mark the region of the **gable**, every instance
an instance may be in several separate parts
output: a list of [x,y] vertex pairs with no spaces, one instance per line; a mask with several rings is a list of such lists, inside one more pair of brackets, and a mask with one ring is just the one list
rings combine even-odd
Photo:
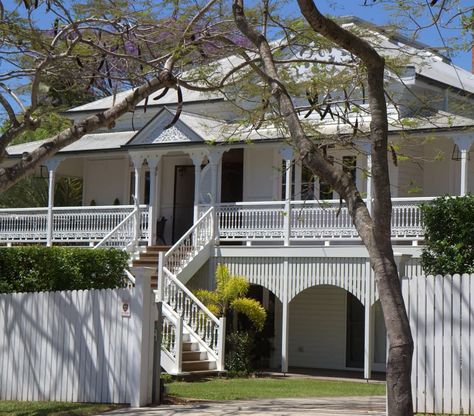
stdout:
[[174,113],[165,107],[146,125],[139,131],[132,138],[127,144],[127,146],[144,145],[158,145],[164,143],[180,143],[184,142],[197,143],[201,143],[205,141],[199,134],[184,123],[180,118],[172,127],[166,128],[174,118]]

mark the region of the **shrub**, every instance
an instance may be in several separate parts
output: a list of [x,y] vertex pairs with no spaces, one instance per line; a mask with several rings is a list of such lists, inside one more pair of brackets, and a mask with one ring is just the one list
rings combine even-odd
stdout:
[[251,335],[247,332],[236,331],[228,335],[226,341],[226,351],[225,366],[228,376],[231,377],[247,376],[251,373],[252,369],[251,363],[252,359],[251,358],[253,343]]
[[441,197],[436,199],[431,203],[421,205],[425,236],[425,247],[422,254],[422,266],[426,273],[435,274],[474,273],[474,195],[468,195],[464,197]]
[[0,293],[67,290],[101,289],[123,287],[123,271],[127,266],[128,256],[124,251],[113,249],[99,249],[95,250],[83,248],[54,247],[31,246],[26,247],[0,248]]

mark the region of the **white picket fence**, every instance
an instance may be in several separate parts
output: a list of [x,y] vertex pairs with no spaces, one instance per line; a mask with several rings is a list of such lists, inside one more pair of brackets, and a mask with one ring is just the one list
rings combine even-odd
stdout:
[[[152,317],[150,279],[138,279],[135,289],[118,289],[8,294],[0,294],[0,400],[47,400],[77,402],[129,403],[135,406],[151,402],[151,375],[148,368],[152,367],[152,353],[148,347],[152,341],[150,322]],[[130,315],[122,312],[124,302],[130,305]]]
[[474,274],[466,275],[430,276],[408,278],[402,279],[402,288],[415,344],[412,371],[414,405],[417,412],[453,414],[474,414]]

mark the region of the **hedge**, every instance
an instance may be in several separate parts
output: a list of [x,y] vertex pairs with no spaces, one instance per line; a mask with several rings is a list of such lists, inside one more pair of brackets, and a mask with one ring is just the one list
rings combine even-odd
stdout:
[[425,245],[422,255],[422,267],[427,274],[437,274],[474,273],[474,195],[470,194],[463,197],[440,197],[430,203],[421,205],[425,237]]
[[124,287],[124,270],[127,266],[128,256],[124,251],[113,249],[96,249],[60,247],[29,246],[23,247],[0,248],[0,293],[48,291],[97,289]]

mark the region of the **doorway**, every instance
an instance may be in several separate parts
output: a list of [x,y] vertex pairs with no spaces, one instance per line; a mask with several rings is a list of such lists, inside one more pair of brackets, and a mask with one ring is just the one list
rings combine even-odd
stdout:
[[222,160],[222,170],[221,193],[221,202],[226,203],[237,202],[241,202],[243,199],[243,149],[232,149],[224,154]]
[[181,238],[188,229],[192,227],[193,223],[194,199],[194,165],[175,165],[174,184],[173,224],[172,227],[172,242],[174,243]]

